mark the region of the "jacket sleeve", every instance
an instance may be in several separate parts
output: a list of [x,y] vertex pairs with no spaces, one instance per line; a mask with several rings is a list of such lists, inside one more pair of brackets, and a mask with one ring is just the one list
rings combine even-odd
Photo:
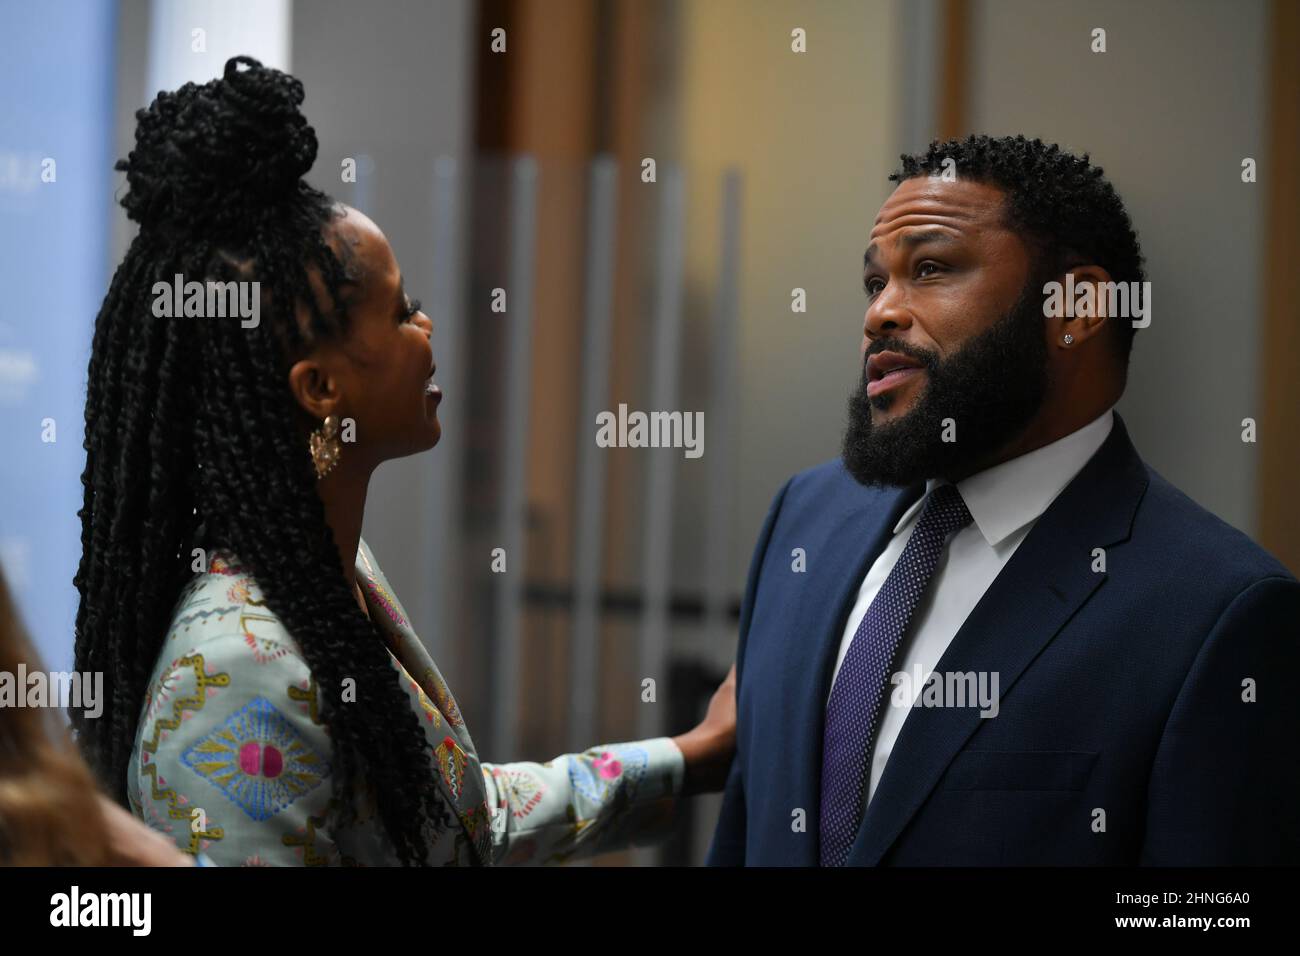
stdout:
[[1219,619],[1191,667],[1171,711],[1158,748],[1148,784],[1146,823],[1140,863],[1159,866],[1300,864],[1300,743],[1300,583],[1289,577],[1275,576],[1257,581],[1238,594]]
[[493,860],[495,864],[518,865],[561,863],[635,845],[648,845],[665,837],[670,830],[677,799],[681,792],[685,766],[682,752],[667,736],[640,741],[597,746],[578,754],[563,755],[545,763],[523,762],[500,764],[481,764],[493,836]]
[[793,481],[793,477],[788,479],[773,499],[758,538],[750,563],[739,625],[736,667],[737,731],[737,750],[729,772],[717,825],[705,864],[711,866],[743,866],[745,862],[747,819],[743,781],[744,741],[743,711],[740,705],[747,634],[753,614],[762,566],[784,498]]
[[308,667],[294,644],[260,636],[253,640],[238,631],[205,636],[200,642],[183,645],[154,673],[140,721],[128,782],[132,810],[145,822],[173,838],[183,852],[206,854],[216,865],[321,865],[340,862],[325,822],[332,796],[329,763],[332,747],[325,727],[316,721],[317,703]]

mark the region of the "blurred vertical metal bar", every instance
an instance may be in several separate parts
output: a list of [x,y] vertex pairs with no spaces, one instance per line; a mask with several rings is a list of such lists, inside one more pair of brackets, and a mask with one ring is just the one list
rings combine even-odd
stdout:
[[616,164],[612,156],[602,155],[593,160],[590,170],[589,190],[582,395],[577,431],[578,445],[574,574],[573,641],[571,651],[571,678],[570,747],[592,746],[598,706],[601,566],[606,452],[595,444],[596,416],[608,403],[616,202]]
[[899,86],[900,101],[897,152],[910,153],[923,150],[938,132],[939,72],[934,66],[942,53],[940,39],[944,27],[941,17],[940,0],[912,0],[899,6],[900,64],[903,79]]
[[936,108],[937,122],[936,137],[945,140],[964,136],[968,131],[970,72],[970,5],[967,0],[943,0],[941,16],[942,30],[942,44],[937,59],[941,75]]
[[527,534],[526,488],[531,376],[538,164],[532,156],[517,157],[511,167],[507,310],[505,314],[507,348],[504,408],[504,425],[498,541],[505,554],[505,572],[495,574],[495,630],[491,696],[495,708],[492,752],[510,760],[518,750],[518,719],[521,703],[521,662]]
[[[657,696],[666,692],[669,658],[669,615],[674,473],[681,453],[672,448],[652,448],[647,451],[647,475],[645,495],[642,574],[644,599],[638,659],[640,679],[653,678]],[[680,359],[684,247],[684,175],[680,167],[667,167],[660,178],[658,231],[655,276],[655,311],[653,321],[650,376],[650,411],[691,413],[676,409]],[[642,702],[637,712],[637,731],[640,738],[660,736],[666,729],[665,707]]]
[[[1295,435],[1300,431],[1300,325],[1296,321],[1296,303],[1300,301],[1300,279],[1293,265],[1300,248],[1300,230],[1294,210],[1300,209],[1300,187],[1292,176],[1270,176],[1262,239],[1264,264],[1263,307],[1260,329],[1263,413],[1260,425],[1277,433]],[[1274,0],[1268,10],[1271,55],[1268,69],[1267,164],[1275,169],[1287,169],[1300,146],[1300,62],[1294,52],[1300,45],[1300,5]],[[1300,467],[1300,442],[1284,441],[1259,444],[1255,524],[1258,542],[1281,560],[1293,574],[1300,575],[1300,501],[1293,492],[1294,478]]]
[[[655,680],[656,698],[654,704],[641,701],[637,713],[637,736],[642,739],[664,735],[667,729],[670,656],[670,624],[669,611],[671,578],[672,512],[677,451],[670,447],[648,449],[643,532],[643,606],[638,653],[639,676]],[[655,266],[655,305],[650,362],[650,411],[677,411],[684,415],[691,413],[676,408],[680,365],[684,254],[684,174],[680,167],[665,167],[659,181],[659,219]],[[662,847],[634,848],[630,860],[633,865],[650,866],[662,862]]]
[[432,288],[433,353],[437,368],[436,378],[446,397],[438,411],[442,434],[435,452],[421,457],[423,497],[422,512],[430,521],[420,538],[421,569],[426,576],[426,587],[416,594],[422,619],[435,622],[432,631],[421,636],[426,648],[444,671],[450,666],[446,656],[455,649],[449,637],[456,629],[456,598],[461,592],[461,479],[465,440],[464,434],[466,391],[462,389],[461,325],[455,319],[463,313],[463,287],[461,251],[464,247],[461,194],[471,183],[470,177],[463,177],[457,159],[443,155],[434,161],[433,199]]
[[707,487],[708,502],[705,535],[705,629],[707,645],[712,647],[711,658],[719,666],[734,656],[735,639],[728,614],[728,604],[738,582],[733,580],[730,550],[730,535],[734,510],[734,462],[738,421],[738,335],[737,322],[741,173],[733,167],[723,172],[721,188],[718,274],[712,321],[710,406],[705,425],[706,455],[709,461]]

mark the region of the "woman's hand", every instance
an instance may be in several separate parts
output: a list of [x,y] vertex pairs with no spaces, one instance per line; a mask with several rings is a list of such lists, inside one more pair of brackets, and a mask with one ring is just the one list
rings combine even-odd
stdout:
[[725,786],[735,748],[736,732],[736,669],[734,663],[725,679],[714,693],[704,718],[696,727],[682,735],[672,738],[685,757],[685,773],[682,795],[686,796],[707,792],[721,791]]
[[112,865],[123,866],[195,866],[194,858],[180,851],[171,840],[141,822],[128,812],[105,796],[97,795],[98,803],[104,819]]

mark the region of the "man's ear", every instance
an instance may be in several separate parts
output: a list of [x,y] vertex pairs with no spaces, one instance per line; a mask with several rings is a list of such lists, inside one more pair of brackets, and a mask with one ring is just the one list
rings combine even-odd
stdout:
[[1112,280],[1106,269],[1095,265],[1079,265],[1071,268],[1061,280],[1067,290],[1070,286],[1068,276],[1073,276],[1072,317],[1068,315],[1058,315],[1049,319],[1052,336],[1057,346],[1061,346],[1065,335],[1073,336],[1070,347],[1076,348],[1084,341],[1103,331],[1108,324],[1109,296],[1107,289]]
[[330,415],[338,413],[342,398],[336,378],[317,357],[309,357],[297,361],[289,371],[290,390],[299,406],[314,420],[321,421]]

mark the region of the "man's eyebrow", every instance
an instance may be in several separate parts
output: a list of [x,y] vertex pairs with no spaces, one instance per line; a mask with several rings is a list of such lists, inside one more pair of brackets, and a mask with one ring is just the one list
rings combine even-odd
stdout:
[[[918,232],[912,232],[906,233],[900,237],[899,242],[907,247],[914,247],[926,243],[954,244],[960,241],[949,232],[935,229]],[[877,251],[877,244],[873,242],[868,247],[864,255],[864,269],[870,264],[870,260],[874,257]]]

